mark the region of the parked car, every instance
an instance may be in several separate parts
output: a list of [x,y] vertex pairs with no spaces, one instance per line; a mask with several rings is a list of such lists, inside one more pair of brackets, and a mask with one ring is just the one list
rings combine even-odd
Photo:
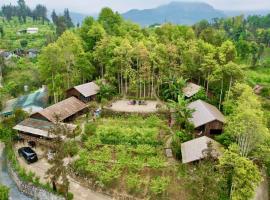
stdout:
[[33,163],[38,161],[38,158],[36,153],[32,148],[28,147],[23,147],[19,149],[18,148],[18,153],[20,157],[24,157],[24,158],[27,162],[28,164]]

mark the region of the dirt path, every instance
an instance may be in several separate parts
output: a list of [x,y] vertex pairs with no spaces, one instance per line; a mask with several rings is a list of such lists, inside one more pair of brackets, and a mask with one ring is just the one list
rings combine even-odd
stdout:
[[98,193],[95,192],[87,188],[82,186],[75,180],[71,178],[69,178],[70,182],[70,192],[72,192],[74,196],[74,200],[110,200],[111,198],[102,194]]
[[[173,134],[172,130],[171,133],[166,139],[165,148],[167,149],[171,149],[172,147]],[[168,162],[170,165],[174,165],[175,164],[179,162],[173,157],[167,157]]]
[[264,180],[263,181],[257,189],[256,192],[255,196],[253,200],[269,200],[268,189],[269,188],[268,185],[269,184],[267,180],[266,173],[267,172],[263,172],[263,176]]

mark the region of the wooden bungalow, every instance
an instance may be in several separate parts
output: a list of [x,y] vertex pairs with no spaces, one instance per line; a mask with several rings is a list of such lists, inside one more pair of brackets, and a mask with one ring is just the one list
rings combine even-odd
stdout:
[[[54,123],[38,119],[30,118],[26,119],[15,126],[12,128],[16,131],[17,131],[21,138],[22,138],[27,141],[33,141],[44,144],[51,143],[49,142],[57,136],[51,133],[52,127],[53,129],[55,125]],[[65,128],[72,132],[76,129],[77,126],[72,124],[63,124]]]
[[94,82],[90,82],[85,84],[79,85],[69,89],[66,93],[67,97],[75,97],[80,100],[86,103],[90,101],[95,99],[100,89],[100,87]]
[[[189,163],[201,160],[202,159],[203,159],[210,154],[212,157],[217,158],[221,155],[222,151],[222,145],[217,142],[214,140],[206,136],[202,136],[202,137],[197,138],[186,142],[181,144],[181,148],[182,160],[183,163]],[[209,150],[209,146],[211,142],[211,151]]]
[[208,136],[212,136],[217,134],[221,134],[223,130],[223,126],[225,121],[225,117],[224,116],[216,107],[201,100],[196,100],[198,101],[193,102],[188,105],[188,108],[192,109],[194,111],[192,114],[192,118],[190,118],[190,122],[194,125],[196,132],[197,136],[205,135]]
[[59,122],[65,122],[72,121],[75,117],[80,115],[86,112],[87,110],[87,105],[81,101],[74,97],[70,97],[70,98],[64,100],[44,109],[44,110],[38,112],[31,115],[31,118],[40,119],[40,120],[44,120],[55,123],[58,119]]

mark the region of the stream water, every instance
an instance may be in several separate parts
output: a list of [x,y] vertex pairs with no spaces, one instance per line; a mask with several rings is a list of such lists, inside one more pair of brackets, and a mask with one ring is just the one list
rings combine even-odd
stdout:
[[0,142],[0,182],[1,184],[6,186],[10,188],[10,200],[30,200],[32,199],[26,196],[18,190],[18,189],[13,181],[10,177],[7,170],[7,166],[5,160],[5,156],[3,152],[3,146]]

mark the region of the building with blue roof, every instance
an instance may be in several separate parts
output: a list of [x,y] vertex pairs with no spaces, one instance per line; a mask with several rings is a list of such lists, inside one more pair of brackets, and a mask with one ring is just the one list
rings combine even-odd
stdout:
[[13,114],[14,110],[19,109],[21,109],[30,114],[41,111],[42,110],[47,107],[48,101],[48,92],[46,88],[44,87],[43,87],[38,90],[30,94],[22,96],[18,98],[12,99],[6,102],[4,108],[1,113],[1,116],[7,117]]

